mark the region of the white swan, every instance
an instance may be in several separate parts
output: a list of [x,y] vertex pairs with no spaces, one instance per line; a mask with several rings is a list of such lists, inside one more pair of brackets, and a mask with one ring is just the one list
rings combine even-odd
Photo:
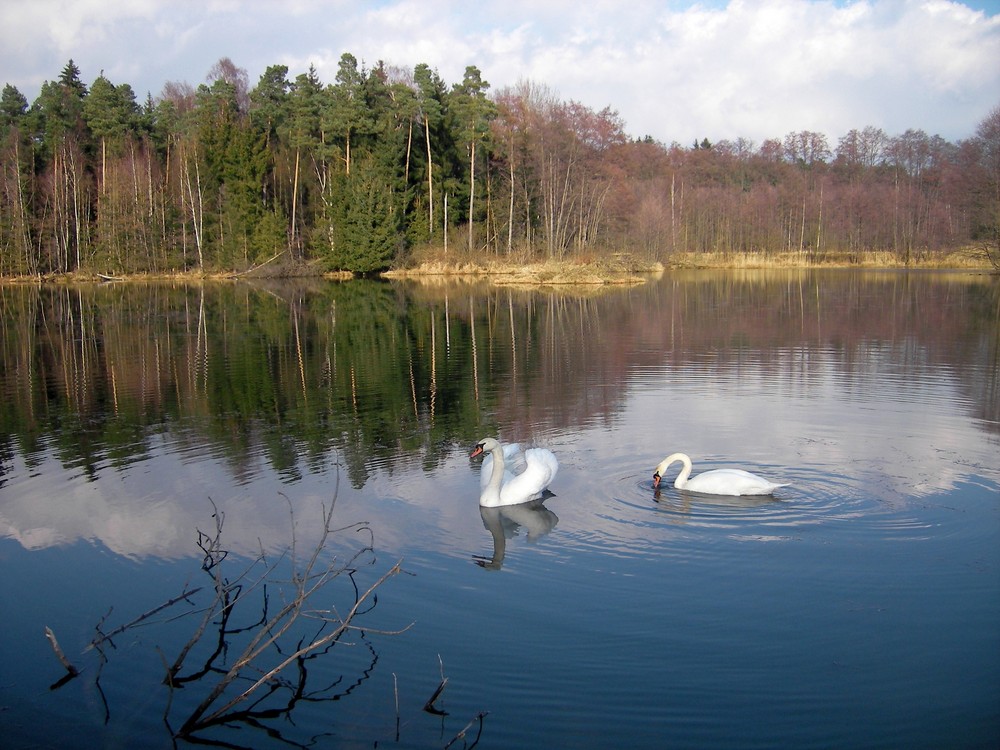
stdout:
[[470,458],[486,453],[481,470],[481,485],[480,506],[495,507],[522,503],[541,497],[546,490],[558,471],[558,461],[551,451],[541,448],[533,448],[522,451],[518,443],[503,445],[493,438],[483,438],[470,453]]
[[674,461],[682,461],[683,468],[674,481],[674,487],[678,489],[707,494],[735,496],[750,495],[770,495],[777,489],[788,484],[775,484],[759,476],[740,469],[721,469],[713,470],[691,477],[692,465],[691,459],[685,453],[674,453],[664,459],[656,468],[653,476],[654,487],[658,487],[664,472]]

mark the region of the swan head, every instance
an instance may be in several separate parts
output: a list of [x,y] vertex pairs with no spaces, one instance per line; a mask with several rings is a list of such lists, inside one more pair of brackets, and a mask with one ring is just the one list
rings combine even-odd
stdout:
[[661,481],[662,475],[671,464],[677,461],[689,463],[690,459],[685,454],[679,453],[674,453],[667,457],[657,465],[654,471],[653,478],[654,488],[658,488]]
[[470,453],[469,457],[472,458],[495,450],[500,449],[501,445],[498,441],[492,438],[484,438],[478,442]]
[[666,460],[657,465],[654,471],[653,478],[653,483],[654,489],[658,488],[661,481],[662,475],[670,464]]

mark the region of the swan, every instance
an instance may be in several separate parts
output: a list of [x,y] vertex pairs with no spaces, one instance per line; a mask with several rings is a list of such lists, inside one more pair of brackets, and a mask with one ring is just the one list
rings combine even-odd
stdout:
[[481,485],[480,506],[495,507],[519,504],[542,497],[558,470],[558,462],[553,452],[543,448],[532,448],[522,451],[517,443],[503,445],[493,438],[484,438],[478,442],[470,454],[470,458],[485,454],[481,470]]
[[735,496],[750,495],[770,495],[775,490],[788,484],[775,484],[759,476],[740,469],[721,469],[713,470],[691,477],[692,465],[691,459],[685,453],[674,453],[664,459],[656,468],[653,476],[654,487],[658,487],[663,473],[674,461],[682,461],[683,467],[674,482],[674,487],[678,489],[707,494]]

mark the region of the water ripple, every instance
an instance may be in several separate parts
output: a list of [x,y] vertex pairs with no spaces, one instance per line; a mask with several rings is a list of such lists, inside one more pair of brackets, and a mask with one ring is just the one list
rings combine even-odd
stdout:
[[617,493],[600,504],[594,525],[581,524],[566,543],[579,548],[598,549],[616,556],[674,555],[692,559],[715,553],[719,544],[795,541],[819,533],[826,537],[849,537],[875,542],[902,542],[919,540],[942,534],[952,511],[928,512],[927,501],[902,500],[866,483],[865,479],[816,467],[800,467],[790,472],[770,467],[768,472],[791,483],[772,496],[713,496],[682,492],[670,486],[654,490],[645,471],[616,478]]

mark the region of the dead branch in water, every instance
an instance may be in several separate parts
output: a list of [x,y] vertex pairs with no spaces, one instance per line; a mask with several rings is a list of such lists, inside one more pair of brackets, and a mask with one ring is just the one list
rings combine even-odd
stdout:
[[259,688],[272,682],[275,677],[287,667],[311,652],[318,650],[337,639],[348,629],[360,606],[365,603],[377,588],[402,570],[399,561],[363,594],[334,630],[295,651],[276,666],[266,672],[247,689],[207,716],[205,712],[222,694],[229,685],[284,633],[302,613],[301,606],[305,599],[326,582],[324,575],[317,583],[279,611],[260,632],[261,637],[255,638],[226,674],[181,727],[178,736],[186,736],[199,729],[225,721],[229,713],[239,704],[249,699]]
[[448,678],[444,676],[443,663],[439,653],[438,657],[441,674],[441,681],[435,691],[426,702],[423,708],[424,711],[432,714],[444,716],[448,714],[446,711],[437,708],[434,704],[442,693],[447,684]]
[[181,601],[190,601],[190,597],[200,591],[201,587],[190,590],[186,589],[179,595],[138,616],[130,622],[120,626],[109,633],[105,634],[97,627],[98,634],[85,649],[85,651],[101,646],[105,642],[109,641],[114,637],[141,624],[157,613],[166,609]]
[[65,655],[58,642],[53,631],[47,625],[45,628],[45,635],[49,642],[57,658],[68,673],[50,687],[51,690],[57,689],[67,682],[79,675],[79,671],[68,659]]
[[479,727],[477,735],[474,741],[467,747],[472,748],[477,745],[482,733],[483,725],[483,719],[488,715],[489,711],[481,711],[459,732],[444,746],[444,750],[448,750],[453,744],[460,740],[464,740],[468,731],[474,723],[479,722]]
[[[154,646],[164,671],[167,694],[161,720],[175,740],[231,746],[219,733],[234,729],[266,732],[270,737],[298,746],[292,737],[282,737],[283,727],[295,727],[293,712],[298,704],[341,700],[374,675],[379,654],[368,639],[371,635],[405,633],[413,624],[397,629],[375,629],[362,625],[363,616],[377,607],[379,588],[403,569],[401,559],[380,575],[372,575],[370,585],[361,583],[361,568],[375,564],[374,535],[366,522],[333,527],[334,501],[321,506],[320,523],[311,525],[319,539],[300,549],[295,515],[288,497],[291,544],[271,554],[261,544],[258,553],[237,563],[222,542],[225,516],[212,500],[214,530],[198,532],[197,544],[203,555],[200,574],[208,575],[211,583],[197,587],[186,581],[180,594],[114,628],[104,626],[111,610],[96,626],[97,634],[84,650],[97,652],[100,663],[93,682],[105,708],[105,724],[111,720],[111,707],[100,684],[102,671],[115,647],[115,637],[155,625],[173,627],[187,616],[194,625],[173,656]],[[327,658],[337,644],[365,646],[371,657],[369,666],[352,664],[336,679],[331,680]],[[329,550],[332,535],[346,532],[366,535],[341,558]],[[423,708],[429,714],[448,716],[437,705],[448,683],[439,654],[441,682]],[[64,655],[50,628],[45,633],[67,673],[56,687],[81,673]],[[393,672],[396,741],[402,725],[399,683]],[[339,607],[331,601],[325,587],[339,577],[338,597],[347,600]],[[449,744],[462,740],[476,721],[472,720]],[[311,671],[310,663],[323,658],[323,668]],[[182,611],[166,612],[180,602],[188,604]],[[183,688],[186,695],[184,702],[176,691]],[[240,622],[250,612],[251,624]],[[323,674],[324,685],[315,685]]]
[[[402,571],[400,560],[361,593],[353,576],[362,557],[374,554],[372,538],[342,564],[335,559],[325,564],[322,559],[331,535],[346,530],[372,532],[364,523],[334,529],[332,520],[336,497],[336,489],[332,503],[323,506],[319,538],[300,565],[294,513],[287,497],[292,539],[287,555],[292,568],[290,578],[280,584],[270,578],[276,563],[268,562],[263,551],[256,562],[265,565],[265,575],[246,585],[228,582],[221,572],[224,553],[221,548],[222,515],[216,512],[216,532],[214,536],[203,535],[201,539],[207,557],[203,569],[212,576],[216,599],[207,609],[202,623],[171,668],[167,678],[172,685],[188,678],[178,676],[186,656],[206,632],[213,616],[218,616],[218,643],[206,665],[197,673],[199,679],[210,671],[223,673],[174,734],[179,738],[189,738],[207,728],[235,721],[257,721],[266,713],[255,709],[261,702],[283,688],[289,692],[287,711],[305,696],[305,660],[326,652],[349,631],[358,629],[352,622],[373,604],[376,590],[390,578]],[[271,612],[270,599],[265,590],[261,618],[255,626],[237,631],[228,628],[229,617],[234,607],[265,579],[279,586],[279,592],[286,594],[280,607]],[[308,609],[306,604],[331,581],[346,574],[354,587],[354,603],[343,616],[334,609]],[[242,651],[225,670],[217,663],[225,652],[228,638],[237,632],[245,632],[249,638]],[[318,621],[318,629],[310,638],[300,639],[289,652],[283,647],[284,640],[291,640],[293,629],[303,624],[303,618]],[[250,680],[249,686],[232,695],[229,690],[236,681]],[[294,666],[298,671],[298,679],[282,680],[283,671]],[[276,664],[263,666],[275,653],[282,657]],[[240,708],[247,703],[251,709]]]

